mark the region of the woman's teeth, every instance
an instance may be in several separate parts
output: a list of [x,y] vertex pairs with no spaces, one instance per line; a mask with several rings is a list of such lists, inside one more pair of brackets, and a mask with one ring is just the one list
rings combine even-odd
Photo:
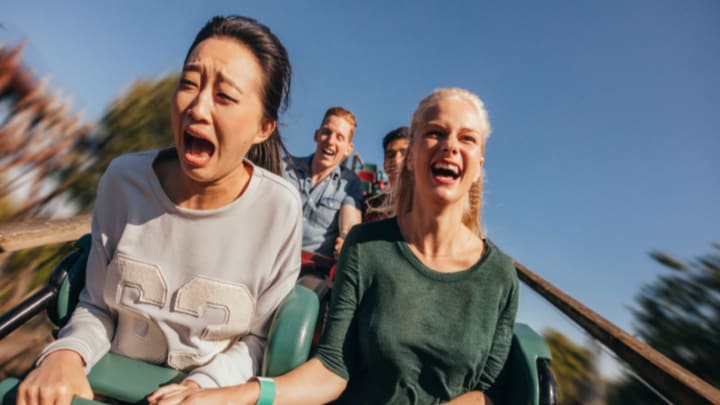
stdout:
[[438,176],[447,177],[458,178],[460,174],[460,169],[455,165],[443,162],[439,162],[432,165],[431,170],[434,175]]

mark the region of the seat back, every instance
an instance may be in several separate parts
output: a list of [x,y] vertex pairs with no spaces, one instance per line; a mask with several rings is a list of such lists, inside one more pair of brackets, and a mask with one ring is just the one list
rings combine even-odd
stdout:
[[281,375],[300,365],[308,359],[312,343],[320,306],[318,296],[312,291],[301,285],[296,285],[293,290],[285,299],[274,315],[265,348],[261,375],[272,377]]
[[60,327],[64,326],[69,320],[72,313],[79,300],[79,296],[85,284],[85,269],[88,257],[91,247],[91,234],[85,234],[74,243],[75,250],[66,256],[55,269],[52,274],[49,283],[57,286],[57,294],[50,302],[47,308],[47,312],[48,316],[55,326]]
[[550,350],[542,337],[525,324],[515,323],[510,353],[503,369],[490,391],[490,395],[499,403],[505,404],[555,405],[557,401],[554,379],[548,365],[551,359]]

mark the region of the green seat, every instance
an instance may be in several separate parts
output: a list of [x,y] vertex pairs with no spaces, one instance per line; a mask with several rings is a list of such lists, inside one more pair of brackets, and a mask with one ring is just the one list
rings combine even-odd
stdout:
[[[319,300],[315,293],[300,285],[296,285],[277,310],[273,318],[266,343],[261,375],[275,376],[285,373],[306,361],[309,356],[312,340],[319,309]],[[162,385],[182,380],[185,374],[177,370],[129,358],[108,352],[92,369],[88,376],[93,391],[106,397],[129,403],[143,403],[146,396]],[[51,301],[47,309],[48,315],[55,325],[60,327],[68,321],[77,302],[84,283],[85,267],[91,242],[90,235],[85,235],[75,243],[77,250],[69,255],[54,272],[49,283],[57,283],[57,294]],[[17,379],[7,379],[0,382],[0,396],[3,400],[2,404],[14,404]],[[83,400],[75,398],[72,405],[101,404],[101,402]]]
[[549,366],[551,357],[549,348],[542,337],[525,324],[516,322],[509,355],[504,367],[489,394],[495,399],[495,403],[515,405],[556,405],[557,399],[555,381]]

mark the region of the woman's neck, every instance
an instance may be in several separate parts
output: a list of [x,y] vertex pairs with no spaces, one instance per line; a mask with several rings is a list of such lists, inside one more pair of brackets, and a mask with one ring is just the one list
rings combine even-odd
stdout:
[[177,160],[168,160],[155,163],[154,168],[163,189],[168,196],[178,207],[197,210],[208,210],[221,208],[229,204],[241,196],[247,188],[253,169],[252,165],[245,162],[236,172],[210,184],[198,183],[187,177],[182,171]]
[[484,251],[484,242],[462,223],[463,209],[462,203],[441,207],[436,207],[429,205],[416,203],[410,212],[398,216],[398,223],[402,234],[411,250],[424,265],[438,272],[454,272],[466,270],[479,261]]
[[404,215],[400,215],[398,219],[405,238],[409,244],[417,249],[425,256],[432,257],[449,256],[458,251],[459,246],[458,241],[465,236],[467,229],[462,222],[463,209],[459,203],[452,206],[438,207],[427,204],[413,204],[412,210]]

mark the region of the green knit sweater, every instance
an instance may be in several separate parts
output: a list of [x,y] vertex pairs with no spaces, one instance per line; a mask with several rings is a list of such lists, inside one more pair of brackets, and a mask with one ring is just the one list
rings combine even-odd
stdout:
[[437,272],[423,265],[410,249],[400,232],[396,218],[358,225],[352,229],[345,241],[339,260],[326,329],[316,356],[327,368],[348,381],[347,388],[337,403],[358,404],[430,404],[446,401],[472,390],[487,390],[500,372],[509,351],[518,299],[518,282],[515,268],[509,258],[488,241],[481,259],[469,269],[452,273]]

